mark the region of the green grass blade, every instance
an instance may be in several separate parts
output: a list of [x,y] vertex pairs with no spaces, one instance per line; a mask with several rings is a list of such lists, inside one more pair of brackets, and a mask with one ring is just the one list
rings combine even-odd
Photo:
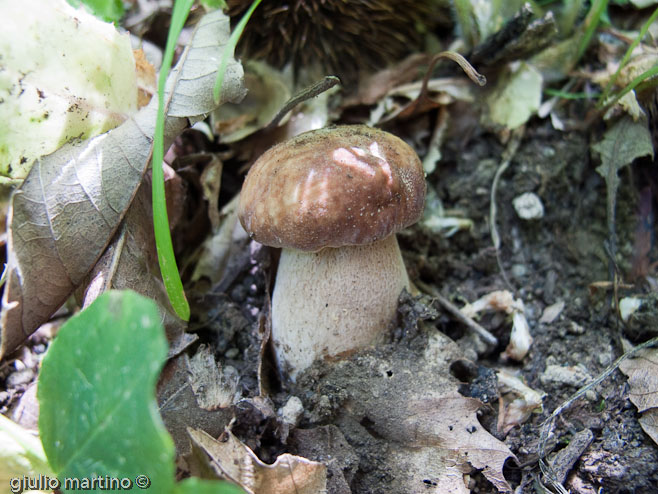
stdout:
[[605,13],[608,5],[608,0],[595,0],[585,20],[586,29],[580,44],[577,55],[576,60],[579,60],[585,52],[600,22],[602,17]]
[[215,103],[219,103],[221,89],[223,85],[224,77],[228,62],[230,56],[234,54],[237,43],[243,31],[252,14],[261,2],[261,0],[254,0],[248,11],[243,16],[231,34],[229,40],[224,49],[217,74],[217,77],[213,91],[213,95]]
[[152,167],[152,195],[154,230],[160,268],[164,284],[171,304],[177,315],[184,320],[189,320],[190,310],[184,291],[175,259],[171,237],[165,197],[164,176],[162,165],[164,152],[163,143],[165,112],[165,104],[164,100],[165,84],[170,70],[177,41],[188,15],[194,0],[176,0],[174,7],[166,47],[158,80],[158,112],[154,137]]
[[642,83],[655,76],[658,76],[658,65],[654,65],[654,66],[636,77],[624,88],[609,102],[605,103],[605,107],[610,107],[619,101],[619,99]]
[[658,8],[656,8],[652,14],[642,27],[638,35],[629,46],[616,71],[608,82],[599,100],[599,104],[603,104],[608,98],[611,90],[614,85],[615,84],[620,72],[627,64],[631,56],[633,51],[640,43],[646,34],[649,28],[658,17]]

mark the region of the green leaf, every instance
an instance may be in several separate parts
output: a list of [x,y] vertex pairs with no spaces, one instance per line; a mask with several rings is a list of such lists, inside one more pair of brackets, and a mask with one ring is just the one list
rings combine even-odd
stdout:
[[160,419],[155,398],[155,383],[167,354],[167,345],[156,304],[135,292],[106,292],[86,309],[69,320],[61,329],[43,361],[38,386],[38,396],[40,407],[39,427],[44,449],[53,470],[62,482],[65,477],[81,479],[102,476],[134,479],[139,475],[146,475],[151,481],[150,492],[167,493],[173,489],[174,465],[174,446]]
[[67,0],[69,4],[75,7],[79,7],[83,3],[91,13],[97,17],[108,22],[117,22],[122,18],[125,11],[122,0]]
[[245,491],[235,485],[224,482],[204,480],[193,477],[184,480],[176,485],[174,490],[174,494],[244,494]]
[[0,414],[0,485],[14,487],[9,483],[13,480],[24,476],[35,477],[42,475],[51,475],[41,443],[37,436]]
[[225,0],[201,0],[201,3],[207,10],[224,9],[227,7]]
[[0,19],[11,19],[0,30],[0,176],[12,180],[23,180],[37,158],[51,153],[69,141],[89,138],[113,129],[137,111],[137,83],[134,60],[129,35],[118,33],[114,26],[103,22],[88,13],[74,9],[63,0],[25,0],[20,2],[0,1]]
[[630,117],[624,117],[618,121],[605,133],[602,141],[594,144],[591,148],[601,156],[601,165],[595,170],[606,180],[609,191],[615,193],[619,183],[618,171],[625,166],[630,164],[636,158],[649,155],[653,157],[653,150],[651,137],[646,121],[639,120],[635,121]]

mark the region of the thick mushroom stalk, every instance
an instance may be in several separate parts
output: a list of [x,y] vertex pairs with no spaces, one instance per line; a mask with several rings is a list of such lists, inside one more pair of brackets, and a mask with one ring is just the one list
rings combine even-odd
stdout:
[[371,244],[322,249],[318,252],[306,252],[294,249],[282,249],[272,301],[272,331],[275,353],[283,372],[292,378],[319,358],[346,355],[377,342],[395,316],[398,298],[402,290],[410,285],[395,234]]
[[409,283],[394,233],[416,222],[422,214],[425,195],[425,183],[422,165],[416,153],[400,139],[386,132],[364,126],[344,126],[307,132],[267,150],[253,165],[244,183],[240,199],[239,216],[243,227],[258,242],[283,249],[275,283],[272,304],[272,337],[280,370],[293,379],[317,358],[336,356],[358,350],[376,341],[387,329],[395,314],[399,294]]

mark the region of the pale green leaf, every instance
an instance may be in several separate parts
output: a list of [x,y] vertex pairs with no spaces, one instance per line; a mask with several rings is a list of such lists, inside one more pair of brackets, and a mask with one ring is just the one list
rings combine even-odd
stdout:
[[24,477],[36,477],[40,475],[52,476],[39,437],[26,430],[3,415],[0,415],[0,486],[12,486],[9,481]]
[[489,112],[489,118],[496,124],[501,125],[511,130],[523,125],[532,116],[536,113],[540,105],[543,79],[538,70],[531,65],[523,62],[514,66],[506,76],[500,78],[497,83],[496,89],[488,96],[487,101]]
[[9,20],[0,31],[0,154],[0,175],[12,179],[24,179],[36,158],[51,153],[72,139],[84,139],[111,130],[137,111],[137,86],[134,60],[128,34],[118,34],[113,25],[105,23],[82,10],[76,10],[63,0],[25,0],[21,2],[0,1],[0,18]]

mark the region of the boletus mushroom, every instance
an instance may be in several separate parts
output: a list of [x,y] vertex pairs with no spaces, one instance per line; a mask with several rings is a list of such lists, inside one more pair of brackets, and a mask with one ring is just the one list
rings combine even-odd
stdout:
[[398,297],[409,280],[394,233],[416,222],[422,214],[426,189],[422,163],[410,146],[393,134],[361,125],[332,127],[303,133],[266,151],[252,166],[243,185],[239,206],[239,220],[251,237],[262,244],[282,249],[272,297],[272,339],[280,371],[292,380],[318,358],[343,356],[377,342],[395,317]]

